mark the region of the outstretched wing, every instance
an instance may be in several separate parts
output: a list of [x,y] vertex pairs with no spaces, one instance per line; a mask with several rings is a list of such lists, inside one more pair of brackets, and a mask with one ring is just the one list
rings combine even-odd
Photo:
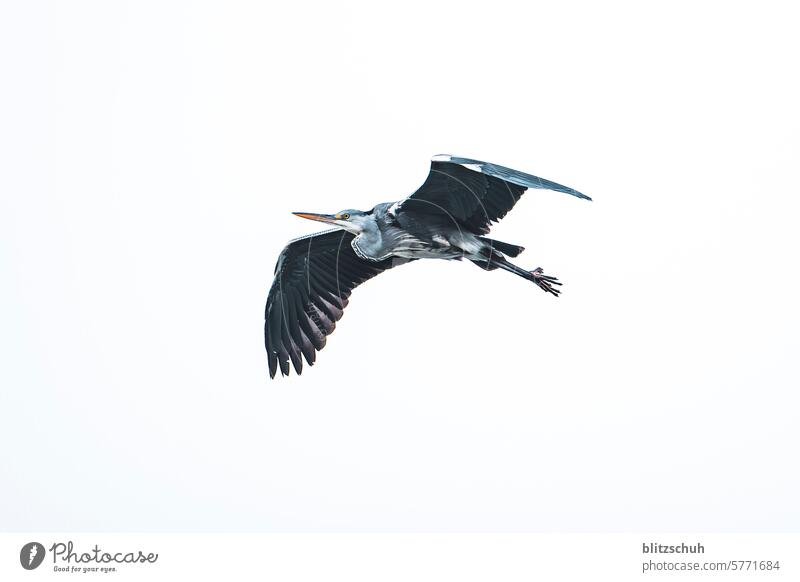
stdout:
[[341,318],[351,292],[355,287],[392,266],[392,259],[376,262],[358,258],[351,245],[354,235],[343,230],[335,229],[294,240],[287,245],[279,256],[275,271],[275,278],[269,293],[265,313],[265,339],[270,375],[274,379],[279,366],[282,375],[288,375],[290,360],[298,376],[302,372],[303,356],[309,365],[313,365],[317,352],[325,346],[326,338],[335,328],[335,322]]
[[450,221],[454,220],[469,231],[479,234],[488,233],[492,223],[504,217],[520,198],[524,191],[529,188],[553,190],[589,200],[589,197],[573,189],[551,181],[501,166],[471,159],[440,155],[433,158],[427,180],[415,193],[397,204],[393,210],[395,214],[402,212],[411,214],[446,215]]

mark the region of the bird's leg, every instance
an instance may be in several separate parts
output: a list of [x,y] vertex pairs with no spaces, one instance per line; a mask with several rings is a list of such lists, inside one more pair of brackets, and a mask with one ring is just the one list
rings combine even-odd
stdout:
[[489,270],[500,268],[515,274],[533,282],[543,290],[556,296],[560,295],[560,290],[555,287],[562,285],[556,277],[545,275],[542,268],[540,267],[532,271],[528,271],[508,261],[502,254],[490,250],[484,252],[480,259],[476,258],[471,259],[474,263],[483,268]]
[[553,287],[553,285],[562,285],[556,277],[548,276],[543,274],[543,269],[539,267],[530,272],[530,274],[534,283],[546,292],[550,293],[557,297],[560,293],[560,290]]

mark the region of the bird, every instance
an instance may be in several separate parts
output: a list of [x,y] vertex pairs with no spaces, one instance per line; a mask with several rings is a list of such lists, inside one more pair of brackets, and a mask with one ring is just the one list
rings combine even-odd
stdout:
[[437,155],[432,158],[427,179],[413,194],[399,201],[380,203],[368,211],[347,209],[334,214],[293,212],[298,217],[328,224],[330,229],[294,239],[279,254],[266,304],[264,333],[270,379],[275,377],[279,369],[283,377],[290,375],[290,363],[298,376],[303,372],[303,359],[311,367],[343,314],[354,288],[388,269],[419,259],[467,260],[487,271],[502,269],[534,283],[545,292],[557,297],[561,283],[556,277],[545,275],[541,267],[529,271],[508,261],[523,252],[524,247],[488,238],[491,226],[507,215],[528,188],[556,191],[587,200],[592,198],[574,189],[546,179],[487,162],[448,155]]

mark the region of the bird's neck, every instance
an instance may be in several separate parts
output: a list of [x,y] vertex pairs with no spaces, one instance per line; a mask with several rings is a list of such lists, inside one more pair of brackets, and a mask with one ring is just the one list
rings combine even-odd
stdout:
[[385,248],[383,237],[379,227],[373,223],[365,226],[361,232],[353,241],[353,246],[359,254],[370,260],[383,260],[391,249]]

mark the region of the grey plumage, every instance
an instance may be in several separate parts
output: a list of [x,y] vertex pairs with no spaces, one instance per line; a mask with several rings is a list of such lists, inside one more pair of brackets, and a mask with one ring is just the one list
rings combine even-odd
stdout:
[[541,268],[528,271],[509,262],[505,256],[515,257],[524,250],[521,246],[485,238],[492,224],[504,217],[528,188],[548,189],[591,200],[588,196],[563,185],[501,166],[466,158],[434,156],[426,182],[413,194],[402,201],[378,204],[371,211],[345,210],[334,215],[294,213],[298,216],[331,224],[338,228],[292,240],[280,255],[275,271],[275,278],[268,296],[265,315],[265,342],[270,376],[290,374],[290,364],[298,375],[302,372],[303,358],[311,366],[343,313],[353,288],[397,264],[424,258],[455,260],[464,258],[487,270],[503,269],[533,282],[545,291],[557,297],[561,283],[554,277],[544,275]]

